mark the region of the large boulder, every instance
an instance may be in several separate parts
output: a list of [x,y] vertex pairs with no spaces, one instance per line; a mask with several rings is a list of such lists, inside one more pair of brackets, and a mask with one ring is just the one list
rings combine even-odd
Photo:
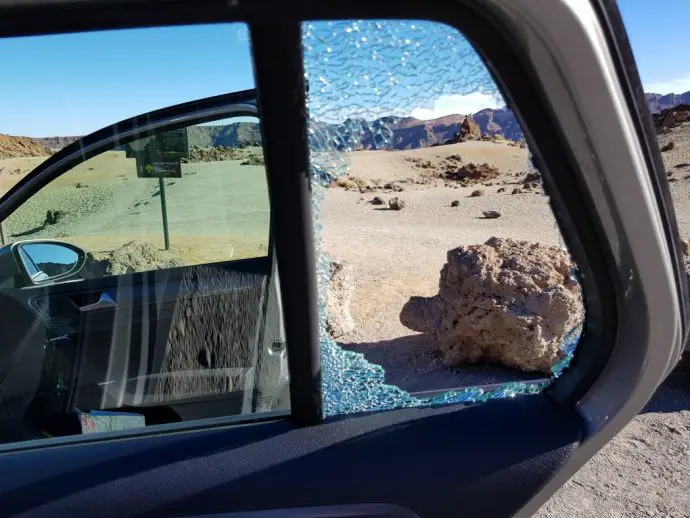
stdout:
[[441,272],[438,295],[431,297],[413,297],[405,304],[400,315],[401,323],[412,330],[433,335],[438,342],[445,364],[451,366],[476,363],[482,361],[495,362],[527,371],[549,372],[552,365],[565,356],[561,349],[566,334],[584,321],[581,286],[572,276],[573,265],[566,251],[556,247],[548,247],[540,244],[493,237],[484,244],[457,248],[447,253],[447,261]]
[[347,334],[353,331],[355,327],[354,321],[350,313],[350,303],[354,288],[354,275],[352,266],[341,262],[331,262],[330,272],[331,278],[327,290],[328,301],[327,304],[327,329],[331,337],[337,338]]

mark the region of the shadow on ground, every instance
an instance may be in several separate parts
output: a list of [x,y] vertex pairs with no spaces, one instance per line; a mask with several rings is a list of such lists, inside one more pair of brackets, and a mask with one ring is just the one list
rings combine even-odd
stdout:
[[[528,373],[518,370],[490,364],[469,365],[459,368],[449,368],[443,364],[441,355],[435,347],[432,339],[423,334],[414,334],[390,340],[368,343],[339,343],[346,350],[363,353],[367,360],[384,368],[386,375],[386,382],[397,386],[411,393],[444,390],[509,382],[542,379],[546,376],[541,373]],[[683,359],[657,391],[641,413],[663,413],[690,410],[690,354],[685,354]]]
[[670,412],[675,412],[683,410],[690,410],[690,352],[683,355],[684,356],[679,364],[658,389],[641,413],[659,412],[663,413]]
[[524,381],[546,378],[544,373],[529,373],[496,365],[486,364],[468,365],[461,368],[450,368],[444,365],[441,356],[432,339],[423,334],[414,334],[393,339],[370,343],[339,343],[346,350],[363,353],[367,360],[383,367],[386,373],[386,382],[413,393],[451,389],[518,381]]

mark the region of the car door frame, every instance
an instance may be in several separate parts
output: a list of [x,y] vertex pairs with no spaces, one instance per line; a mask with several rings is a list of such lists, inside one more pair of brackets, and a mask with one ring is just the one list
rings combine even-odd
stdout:
[[[495,509],[528,515],[625,425],[640,409],[677,360],[685,333],[679,259],[667,215],[672,209],[653,197],[650,177],[657,175],[634,125],[630,110],[616,99],[625,99],[600,19],[592,6],[567,0],[462,3],[436,0],[423,6],[415,2],[358,2],[335,0],[325,5],[308,1],[285,4],[269,1],[240,6],[208,1],[196,9],[181,1],[160,16],[157,2],[132,4],[128,12],[117,13],[105,0],[90,6],[75,1],[69,14],[53,8],[52,26],[31,27],[27,20],[33,6],[0,20],[0,35],[188,22],[245,20],[249,21],[257,65],[256,76],[266,149],[272,209],[277,209],[276,243],[286,317],[293,412],[291,420],[218,430],[219,445],[235,444],[243,459],[255,459],[256,468],[202,479],[197,486],[181,490],[184,495],[197,490],[207,496],[208,504],[192,497],[177,499],[179,513],[201,505],[200,511],[254,508],[250,499],[206,491],[200,486],[246,480],[280,480],[269,458],[289,465],[288,445],[303,451],[302,468],[344,457],[324,455],[308,458],[316,448],[342,451],[352,458],[345,476],[364,464],[363,454],[387,475],[377,488],[336,491],[337,487],[317,485],[308,472],[299,476],[323,491],[310,498],[293,493],[294,505],[316,505],[325,499],[383,496],[406,499],[412,509],[429,509],[429,516],[443,516],[443,510],[430,501],[432,482],[450,484],[449,471],[440,479],[426,470],[426,495],[406,494],[415,490],[392,469],[405,470],[405,464],[393,458],[388,467],[374,449],[385,445],[390,453],[403,454],[401,428],[406,426],[428,438],[423,446],[415,439],[420,454],[440,453],[435,448],[445,447],[445,462],[463,462],[469,472],[484,463],[491,464],[490,472],[475,480],[456,481],[454,502],[469,514],[480,513],[493,496]],[[313,249],[304,113],[305,105],[298,23],[302,19],[389,18],[392,11],[396,18],[428,19],[459,27],[487,62],[505,98],[511,101],[552,198],[553,207],[569,248],[581,268],[589,321],[573,364],[546,394],[459,409],[455,407],[396,411],[328,419],[322,425]],[[542,422],[537,449],[549,448],[556,456],[524,450],[536,464],[522,470],[525,459],[513,456],[531,439],[516,420],[557,415],[568,429],[559,445],[547,442],[557,431],[550,419]],[[4,488],[5,502],[16,506],[31,484],[24,463],[40,457],[0,457],[0,461],[21,470],[25,485]],[[119,454],[168,447],[180,437],[161,435],[118,444]],[[560,64],[554,56],[571,54],[580,44],[586,51],[592,75],[578,77],[572,59]],[[92,491],[92,497],[44,500],[56,510],[64,501],[85,511],[96,496],[110,493],[105,474],[99,479],[105,489]],[[591,138],[605,131],[577,115],[584,108],[611,117],[602,141]],[[168,462],[177,459],[180,472],[193,473],[203,468],[195,459],[169,455],[166,461],[166,476],[175,472]],[[144,476],[144,468],[159,465],[149,458],[120,488],[139,482],[151,489],[157,475]],[[594,107],[577,94],[597,87],[611,104]],[[106,451],[103,445],[81,445],[105,463],[115,453]],[[261,504],[275,509],[291,500],[281,491]],[[500,434],[490,433],[496,425],[510,427],[510,444],[500,444]],[[226,462],[233,456],[203,449],[209,463]],[[77,469],[67,477],[74,487],[86,487]],[[171,509],[148,498],[150,515]],[[622,186],[615,177],[628,170],[636,180]],[[423,457],[407,452],[416,469],[427,466]],[[45,460],[58,460],[57,449],[44,448]],[[452,441],[439,435],[444,425],[456,433]],[[193,446],[199,433],[210,439],[209,430],[188,434]],[[508,488],[522,472],[522,490]],[[270,60],[278,47],[285,53],[285,60]],[[281,242],[298,249],[289,258]],[[489,461],[502,456],[514,465]],[[504,480],[499,500],[495,493],[499,481]],[[536,478],[540,463],[551,464]],[[624,206],[633,199],[635,215]],[[369,432],[378,437],[365,446]],[[278,189],[285,186],[294,199]],[[261,437],[254,449],[246,446]]]
[[[9,191],[2,201],[2,214],[10,214],[48,183],[102,152],[120,147],[134,140],[171,130],[232,117],[258,116],[256,101],[256,90],[250,89],[188,102],[139,115],[104,128],[77,140],[53,155],[34,169]],[[140,272],[101,279],[81,279],[74,281],[33,285],[18,289],[19,293],[28,300],[37,297],[68,297],[85,292],[106,292],[113,290],[129,292],[137,286],[145,290],[150,282],[168,287],[180,280],[170,282],[190,267],[178,267],[159,272]],[[262,375],[270,370],[269,365],[258,365],[259,361],[271,362],[262,356],[264,326],[272,290],[278,290],[278,275],[274,256],[272,221],[269,220],[267,257],[259,259],[266,265],[267,279],[262,284],[262,299],[258,302],[261,310],[257,315],[257,341],[248,386],[254,387],[243,396],[242,407],[249,412],[255,411],[261,397],[270,398],[261,391],[272,388],[261,383]],[[122,304],[118,297],[119,306],[115,319],[131,321],[130,304]],[[248,275],[253,272],[252,259],[228,262]],[[174,402],[176,409],[202,405],[195,400]],[[273,315],[273,332],[277,332],[282,325],[281,314]],[[75,387],[71,387],[66,405],[72,406]],[[35,308],[41,318],[50,318],[45,312]],[[100,310],[92,314],[96,320],[103,316]],[[155,368],[157,355],[154,353],[150,368]],[[158,307],[163,301],[149,295]],[[125,384],[130,380],[126,378],[118,382]],[[36,306],[27,302],[27,308]],[[82,318],[91,317],[84,313]]]

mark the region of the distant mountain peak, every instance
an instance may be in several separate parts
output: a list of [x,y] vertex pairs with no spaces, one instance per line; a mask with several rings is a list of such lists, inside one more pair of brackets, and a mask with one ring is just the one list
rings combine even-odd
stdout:
[[657,113],[663,110],[675,107],[680,104],[690,104],[690,91],[679,94],[671,93],[667,94],[647,93],[645,95],[651,113]]
[[[383,147],[397,149],[406,149],[431,146],[452,140],[459,131],[466,115],[462,114],[452,114],[428,120],[423,120],[410,116],[403,117],[391,115],[383,116],[371,121],[360,118],[349,118],[339,124],[312,120],[311,125],[314,131],[337,135],[336,141],[345,148],[350,134],[349,146],[356,149],[379,149]],[[204,146],[255,144],[261,141],[258,124],[250,123],[240,123],[223,126],[201,126],[192,132],[194,144]],[[525,139],[522,131],[512,111],[506,107],[499,108],[486,108],[468,116],[479,125],[482,134],[500,135],[507,139],[518,141]],[[649,93],[645,94],[651,112],[656,113],[669,109],[681,104],[690,104],[690,91],[679,94],[671,93],[667,94]],[[48,137],[34,140],[53,150],[63,147],[80,137]]]

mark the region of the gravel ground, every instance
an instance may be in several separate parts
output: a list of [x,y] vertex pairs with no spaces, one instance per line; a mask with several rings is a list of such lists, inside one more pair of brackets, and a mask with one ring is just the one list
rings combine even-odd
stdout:
[[555,518],[604,517],[619,518],[652,516],[674,518],[687,518],[690,514],[690,406],[690,355],[686,355],[683,361],[660,388],[640,415],[636,418],[563,486],[534,516],[538,518]]

